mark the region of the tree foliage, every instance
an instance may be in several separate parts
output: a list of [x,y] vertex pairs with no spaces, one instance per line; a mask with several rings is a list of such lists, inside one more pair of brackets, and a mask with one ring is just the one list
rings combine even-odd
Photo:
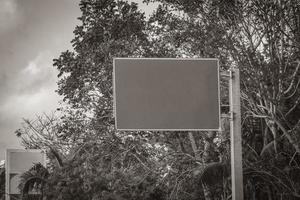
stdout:
[[3,167],[4,168],[0,168],[0,200],[4,200],[5,198],[5,168]]
[[[74,29],[73,50],[64,51],[53,63],[59,72],[58,93],[64,97],[65,104],[58,108],[57,115],[40,117],[33,121],[27,120],[23,129],[16,131],[27,148],[47,148],[50,162],[45,195],[48,199],[112,199],[116,200],[129,199],[230,199],[229,135],[228,120],[224,118],[221,132],[121,132],[114,129],[112,79],[113,57],[217,57],[220,61],[221,70],[226,71],[232,67],[239,68],[241,73],[243,135],[243,159],[245,199],[297,199],[300,195],[300,150],[299,144],[300,62],[300,4],[297,0],[265,1],[254,0],[210,1],[145,0],[160,3],[154,13],[148,18],[139,10],[137,4],[111,0],[81,0],[80,5],[82,15],[78,18],[82,23]],[[221,80],[221,104],[228,104],[227,80]],[[227,115],[228,109],[222,106],[222,113]]]

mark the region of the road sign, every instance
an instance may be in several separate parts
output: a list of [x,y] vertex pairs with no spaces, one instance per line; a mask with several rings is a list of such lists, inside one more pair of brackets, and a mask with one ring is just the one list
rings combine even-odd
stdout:
[[6,167],[6,200],[10,200],[10,195],[18,195],[22,193],[18,190],[18,186],[20,181],[20,175],[29,170],[34,164],[39,163],[45,165],[46,160],[45,158],[45,154],[40,151],[42,150],[34,150],[14,149],[7,149],[6,152],[5,169]]
[[114,108],[116,123],[116,128],[120,130],[220,130],[220,110],[219,77],[219,68],[217,59],[183,59],[161,58],[114,58]]

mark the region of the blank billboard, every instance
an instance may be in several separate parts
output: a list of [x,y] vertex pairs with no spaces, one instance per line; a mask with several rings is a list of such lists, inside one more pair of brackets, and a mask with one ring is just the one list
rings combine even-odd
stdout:
[[117,130],[220,130],[220,111],[219,88],[219,68],[217,59],[180,59],[158,58],[114,58],[114,111]]

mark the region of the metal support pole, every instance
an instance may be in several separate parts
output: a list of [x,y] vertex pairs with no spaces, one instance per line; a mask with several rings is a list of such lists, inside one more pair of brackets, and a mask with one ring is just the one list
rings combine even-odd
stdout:
[[9,184],[10,178],[9,174],[10,174],[9,170],[9,166],[8,155],[9,153],[6,149],[5,156],[5,200],[10,200],[9,189]]
[[230,69],[229,91],[230,111],[230,126],[231,148],[231,167],[232,189],[232,200],[244,200],[243,193],[243,180],[242,157],[242,148],[241,141],[242,143],[241,132],[241,122],[240,93],[240,86],[239,69]]

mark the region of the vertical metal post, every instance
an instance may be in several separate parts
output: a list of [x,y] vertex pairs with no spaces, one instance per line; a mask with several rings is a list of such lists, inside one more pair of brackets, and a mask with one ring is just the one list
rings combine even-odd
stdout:
[[230,126],[231,148],[231,166],[232,188],[232,200],[244,200],[243,193],[243,179],[242,158],[242,146],[241,141],[242,143],[241,132],[241,119],[240,96],[241,98],[240,91],[240,86],[239,69],[230,69],[229,91],[230,111]]
[[10,187],[9,182],[10,177],[9,174],[10,176],[9,167],[10,169],[9,164],[9,160],[8,162],[9,154],[8,156],[9,152],[6,148],[5,157],[5,200],[10,200],[9,189]]

